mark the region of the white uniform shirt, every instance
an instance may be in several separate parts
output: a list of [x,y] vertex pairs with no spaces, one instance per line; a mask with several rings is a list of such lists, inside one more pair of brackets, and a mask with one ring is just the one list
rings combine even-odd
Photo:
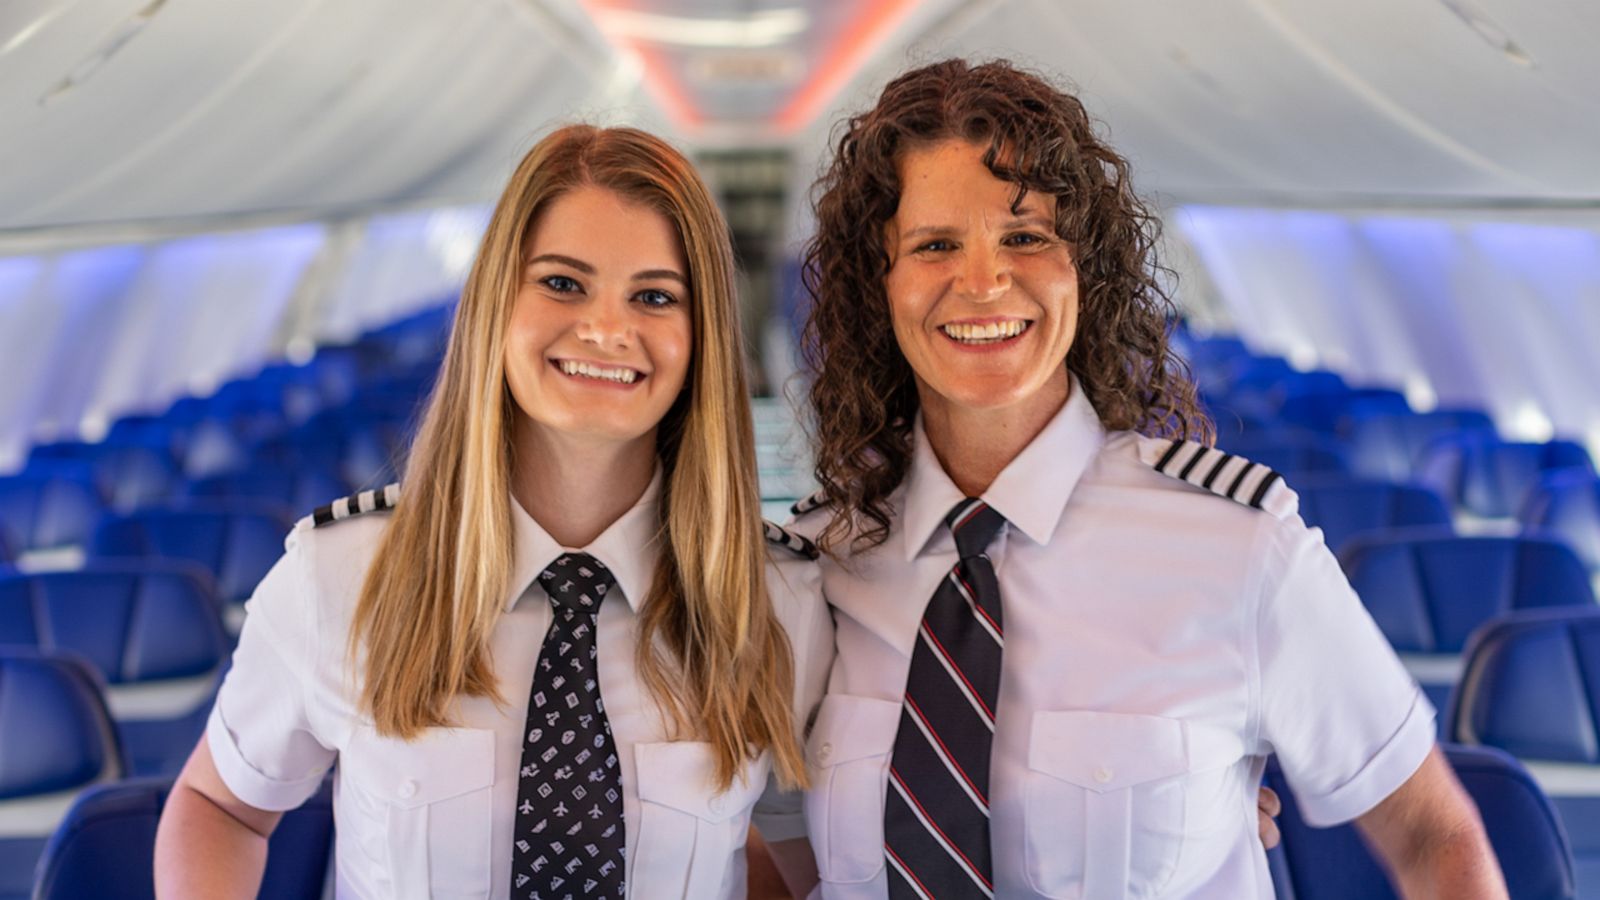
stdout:
[[[519,772],[532,673],[552,614],[536,575],[565,550],[513,500],[515,554],[506,611],[492,635],[493,664],[506,707],[485,698],[462,699],[457,727],[429,729],[412,743],[381,737],[358,708],[359,694],[345,661],[349,625],[366,571],[389,515],[366,514],[318,528],[298,527],[287,539],[287,551],[255,591],[233,664],[207,727],[208,744],[226,785],[244,802],[267,811],[295,808],[314,792],[330,765],[339,762],[335,788],[337,895],[342,898],[475,898],[508,896]],[[752,817],[768,838],[778,840],[805,834],[797,798],[769,786],[770,753],[749,764],[729,792],[718,796],[710,785],[715,761],[708,743],[674,740],[635,672],[636,610],[648,593],[654,571],[658,476],[637,505],[583,550],[602,560],[617,577],[597,616],[599,679],[621,765],[630,898],[744,897],[744,843]],[[796,709],[803,716],[816,706],[831,651],[831,623],[820,598],[817,565],[776,546],[769,555],[768,581],[774,607],[791,640],[797,670]]]
[[[996,897],[1269,899],[1274,895],[1257,829],[1256,792],[1266,755],[1276,752],[1305,815],[1312,824],[1342,823],[1368,810],[1412,775],[1434,743],[1433,711],[1366,613],[1320,538],[1291,513],[1280,519],[1159,473],[1139,456],[1150,440],[1131,433],[1106,434],[1085,395],[1076,386],[1064,408],[982,496],[1009,521],[990,549],[1002,593],[1005,640],[991,772],[991,827]],[[806,752],[812,778],[805,809],[826,897],[885,897],[882,799],[916,632],[928,599],[956,561],[954,542],[941,520],[962,497],[931,452],[919,420],[912,469],[891,500],[894,514],[888,542],[853,557],[846,568],[824,561],[823,591],[835,609],[837,657]],[[815,533],[830,515],[826,508],[800,517],[796,531]]]

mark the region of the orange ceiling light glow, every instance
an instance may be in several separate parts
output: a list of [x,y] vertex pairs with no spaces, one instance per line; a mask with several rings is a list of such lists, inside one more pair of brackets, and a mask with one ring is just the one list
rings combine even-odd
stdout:
[[826,57],[814,68],[809,79],[792,98],[786,107],[773,118],[773,125],[780,134],[791,134],[807,126],[854,76],[870,56],[877,51],[917,4],[919,0],[876,0],[863,4],[859,13],[845,28]]
[[669,118],[681,128],[691,130],[705,124],[705,115],[692,101],[672,70],[663,62],[658,54],[635,38],[605,29],[606,13],[612,11],[631,11],[631,5],[604,0],[580,0],[580,4],[606,37],[619,51],[631,54],[640,62],[644,87],[655,99]]

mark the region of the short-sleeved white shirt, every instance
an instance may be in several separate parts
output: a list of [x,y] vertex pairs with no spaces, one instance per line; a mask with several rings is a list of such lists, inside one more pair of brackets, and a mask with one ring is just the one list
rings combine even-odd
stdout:
[[[982,495],[1009,523],[989,550],[1001,587],[1005,644],[991,771],[991,829],[996,897],[1137,898],[1272,898],[1273,892],[1257,829],[1256,792],[1266,755],[1276,753],[1307,820],[1320,826],[1353,819],[1393,792],[1417,769],[1434,743],[1433,711],[1360,604],[1317,532],[1288,510],[1282,518],[1226,499],[1159,472],[1140,456],[1153,442],[1132,433],[1106,433],[1083,392],[1075,386],[1067,405]],[[823,561],[823,591],[835,610],[837,657],[806,751],[813,787],[806,799],[807,819],[823,882],[822,897],[885,897],[882,800],[916,633],[926,603],[957,557],[943,518],[962,497],[935,457],[918,422],[912,468],[892,499],[892,527],[887,541],[840,564]],[[824,509],[801,517],[795,530],[814,533],[830,515]]]
[[[303,522],[286,540],[287,551],[252,596],[233,664],[208,724],[207,741],[224,781],[241,800],[260,809],[285,810],[302,804],[337,760],[335,792],[337,895],[342,898],[472,898],[508,896],[519,771],[531,681],[550,615],[549,600],[535,583],[537,574],[565,550],[512,500],[515,540],[513,575],[504,614],[492,634],[493,665],[506,706],[485,698],[461,699],[456,727],[431,728],[411,743],[380,736],[358,708],[359,692],[346,660],[349,625],[364,576],[389,516],[374,512],[313,529]],[[618,582],[597,613],[599,679],[621,765],[630,898],[741,898],[745,892],[744,843],[752,819],[774,841],[805,834],[798,798],[778,792],[772,782],[770,753],[750,763],[728,793],[717,794],[711,784],[715,761],[708,743],[674,739],[635,672],[636,610],[649,591],[656,558],[658,476],[639,503],[584,549],[610,567]],[[796,712],[803,717],[819,702],[831,649],[831,622],[820,598],[818,566],[784,548],[773,547],[767,572],[772,603],[791,640],[796,666]]]

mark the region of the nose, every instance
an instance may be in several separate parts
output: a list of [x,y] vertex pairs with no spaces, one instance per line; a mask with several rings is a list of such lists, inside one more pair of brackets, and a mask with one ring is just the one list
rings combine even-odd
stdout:
[[601,300],[588,304],[575,330],[576,336],[582,341],[596,346],[608,352],[616,352],[629,349],[636,340],[636,333],[625,301]]
[[957,290],[964,296],[976,301],[983,302],[997,299],[1007,291],[1011,282],[1009,266],[1004,257],[995,247],[973,247],[967,252],[958,276]]

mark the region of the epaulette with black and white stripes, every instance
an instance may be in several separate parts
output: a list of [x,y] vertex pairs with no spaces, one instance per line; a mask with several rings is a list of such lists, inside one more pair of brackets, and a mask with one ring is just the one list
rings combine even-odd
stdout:
[[825,490],[818,490],[812,494],[797,501],[790,508],[791,515],[802,516],[829,503]]
[[319,527],[371,512],[392,509],[399,500],[400,486],[397,482],[380,489],[362,491],[339,499],[316,509],[298,523],[299,527]]
[[1279,473],[1265,466],[1217,448],[1186,440],[1151,439],[1141,442],[1140,457],[1157,471],[1234,501],[1267,512],[1283,520],[1298,510],[1298,498]]
[[764,531],[765,537],[768,543],[784,547],[800,557],[811,560],[817,560],[820,554],[818,548],[810,539],[769,521],[763,520]]

